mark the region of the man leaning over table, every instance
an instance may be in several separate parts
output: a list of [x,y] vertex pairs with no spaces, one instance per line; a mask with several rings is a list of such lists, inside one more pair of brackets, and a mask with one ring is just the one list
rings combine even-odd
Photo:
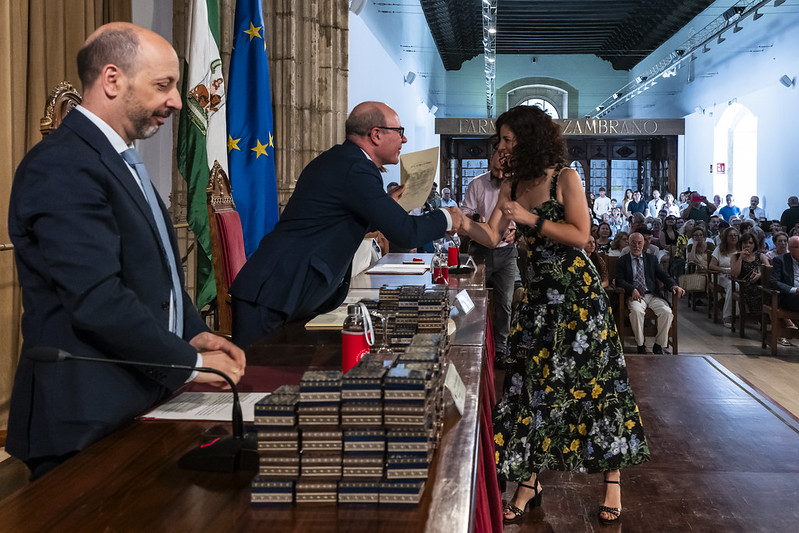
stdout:
[[263,238],[258,248],[243,266],[231,287],[233,318],[233,340],[240,346],[246,346],[291,320],[307,318],[333,310],[343,302],[348,291],[352,258],[367,231],[380,230],[390,242],[405,248],[414,248],[443,236],[446,231],[458,231],[462,215],[456,208],[452,213],[446,208],[434,209],[420,216],[411,216],[395,201],[405,188],[401,186],[390,195],[384,191],[379,168],[389,164],[398,164],[401,147],[407,141],[397,113],[386,104],[378,102],[363,102],[353,109],[346,122],[346,140],[323,153],[308,164],[301,173],[294,191],[273,231]]

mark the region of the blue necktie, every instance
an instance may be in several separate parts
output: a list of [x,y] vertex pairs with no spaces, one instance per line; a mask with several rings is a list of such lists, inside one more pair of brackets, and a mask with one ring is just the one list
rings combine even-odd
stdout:
[[157,226],[162,248],[167,259],[172,281],[172,297],[174,304],[173,309],[172,332],[181,337],[183,333],[183,312],[182,289],[176,263],[163,214],[157,200],[155,191],[149,178],[146,168],[135,148],[130,148],[121,153],[124,160],[133,167],[139,176],[146,200],[150,207]]

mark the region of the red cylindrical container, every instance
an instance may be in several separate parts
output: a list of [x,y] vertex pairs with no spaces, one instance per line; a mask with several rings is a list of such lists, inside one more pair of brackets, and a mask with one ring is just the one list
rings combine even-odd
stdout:
[[459,257],[459,251],[458,247],[452,246],[448,248],[448,266],[457,266]]
[[370,349],[365,330],[365,322],[359,305],[348,305],[348,315],[343,324],[342,331],[342,371],[345,373],[355,366]]

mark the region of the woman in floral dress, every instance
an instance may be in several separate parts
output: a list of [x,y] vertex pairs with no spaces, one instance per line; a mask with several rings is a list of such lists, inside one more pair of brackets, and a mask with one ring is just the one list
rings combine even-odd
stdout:
[[605,474],[605,499],[599,510],[600,522],[618,521],[621,511],[620,468],[646,461],[650,455],[638,411],[629,383],[621,344],[598,273],[581,249],[589,237],[590,222],[579,174],[563,165],[564,144],[558,127],[540,108],[520,106],[503,113],[497,120],[498,149],[506,154],[506,175],[495,210],[486,224],[466,221],[465,233],[485,246],[494,246],[512,219],[528,247],[528,266],[523,275],[525,292],[510,337],[503,396],[494,411],[494,423],[497,467],[500,478],[520,483],[513,498],[505,507],[505,522],[520,521],[530,505],[539,505],[542,488],[536,475],[544,469]]

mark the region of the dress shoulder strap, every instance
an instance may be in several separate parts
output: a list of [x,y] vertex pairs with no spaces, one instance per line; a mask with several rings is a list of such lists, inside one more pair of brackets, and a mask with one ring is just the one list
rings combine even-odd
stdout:
[[559,175],[564,166],[562,163],[558,163],[553,174],[551,182],[550,193],[550,199],[557,199],[557,186]]

